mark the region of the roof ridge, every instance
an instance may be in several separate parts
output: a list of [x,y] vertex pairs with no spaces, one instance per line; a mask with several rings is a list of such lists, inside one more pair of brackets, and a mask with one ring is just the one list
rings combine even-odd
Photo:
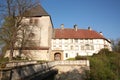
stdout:
[[[74,30],[74,28],[63,28],[65,29],[57,28],[53,28],[56,30],[57,29],[66,30],[67,29]],[[76,30],[87,30],[89,29],[85,29],[79,28]],[[91,31],[95,31],[93,30],[88,30]]]
[[35,6],[38,7],[36,6],[40,7],[47,15],[49,15],[47,11],[42,7],[40,3]]

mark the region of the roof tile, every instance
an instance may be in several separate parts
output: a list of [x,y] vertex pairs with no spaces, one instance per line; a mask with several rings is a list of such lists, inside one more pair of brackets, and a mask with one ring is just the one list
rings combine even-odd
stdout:
[[72,38],[85,39],[95,39],[93,38],[98,39],[105,39],[104,36],[97,32],[93,30],[82,29],[78,29],[77,31],[73,29],[55,29],[55,34],[54,38]]

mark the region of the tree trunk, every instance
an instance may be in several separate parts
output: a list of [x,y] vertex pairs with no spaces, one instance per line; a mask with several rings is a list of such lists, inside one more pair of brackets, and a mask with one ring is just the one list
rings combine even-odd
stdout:
[[13,44],[11,44],[10,47],[10,52],[9,61],[13,60],[13,50],[14,52],[13,48]]

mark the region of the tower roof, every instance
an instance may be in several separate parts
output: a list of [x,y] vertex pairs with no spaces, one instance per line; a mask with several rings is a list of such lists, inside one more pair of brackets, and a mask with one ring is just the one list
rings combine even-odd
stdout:
[[36,17],[45,16],[49,16],[49,15],[39,3],[38,5],[34,6],[27,11],[24,12],[27,14],[26,17]]

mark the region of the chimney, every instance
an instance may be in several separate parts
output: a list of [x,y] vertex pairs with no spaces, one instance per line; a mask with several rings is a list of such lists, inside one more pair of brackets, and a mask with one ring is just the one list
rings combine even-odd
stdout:
[[64,24],[61,24],[61,29],[64,29]]
[[88,30],[92,30],[92,29],[89,25]]
[[103,35],[103,33],[101,32],[98,33],[101,35]]
[[78,27],[76,23],[74,26],[75,31],[77,31]]

